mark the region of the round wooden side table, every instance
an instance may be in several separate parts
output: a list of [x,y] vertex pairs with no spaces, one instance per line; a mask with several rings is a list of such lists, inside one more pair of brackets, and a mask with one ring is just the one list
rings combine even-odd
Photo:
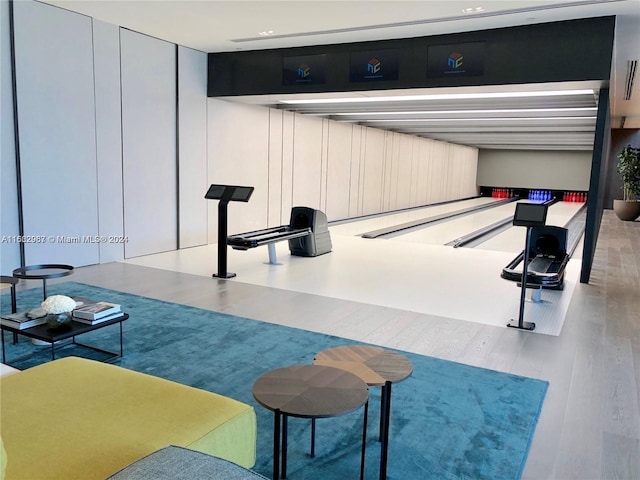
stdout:
[[[314,419],[340,416],[364,407],[364,416],[360,476],[363,480],[366,445],[366,432],[368,405],[368,387],[360,377],[344,370],[332,367],[316,365],[294,365],[267,372],[258,378],[253,384],[253,396],[262,406],[274,412],[273,479],[286,478],[287,462],[287,417],[310,418],[315,426]],[[312,427],[311,457],[313,457],[315,431]]]
[[393,383],[399,382],[409,377],[414,369],[411,363],[404,355],[386,350],[380,347],[363,345],[349,345],[327,349],[316,354],[313,363],[317,365],[329,366],[342,369],[358,376],[369,386],[381,386],[381,406],[379,439],[381,443],[381,451],[379,479],[384,480],[387,476],[388,447],[391,397],[391,387]]

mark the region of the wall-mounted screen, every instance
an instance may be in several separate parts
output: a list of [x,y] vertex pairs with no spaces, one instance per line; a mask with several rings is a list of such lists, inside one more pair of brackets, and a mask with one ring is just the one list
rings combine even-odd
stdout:
[[427,76],[431,78],[454,77],[480,76],[484,74],[485,41],[473,42],[456,44],[440,45],[433,45],[428,47],[427,68]]
[[283,85],[310,85],[325,84],[326,57],[325,54],[289,57],[283,57]]
[[349,82],[388,81],[399,80],[399,51],[396,49],[382,49],[380,50],[375,50],[356,52],[351,52],[350,61]]

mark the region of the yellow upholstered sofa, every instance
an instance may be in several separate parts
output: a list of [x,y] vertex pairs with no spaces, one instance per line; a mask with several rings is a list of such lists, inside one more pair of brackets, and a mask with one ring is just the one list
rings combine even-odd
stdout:
[[226,459],[248,468],[254,466],[256,447],[256,419],[253,407],[230,398],[112,365],[69,356],[10,375],[0,377],[0,434],[6,455],[1,457],[0,473],[4,472],[6,480],[89,479],[105,479],[138,459],[169,445],[177,445]]

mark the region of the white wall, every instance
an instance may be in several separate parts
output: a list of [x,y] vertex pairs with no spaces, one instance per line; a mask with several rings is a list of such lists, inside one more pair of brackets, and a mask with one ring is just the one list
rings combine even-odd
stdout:
[[0,272],[4,275],[11,275],[12,270],[20,266],[19,245],[16,241],[12,241],[19,233],[18,206],[18,198],[16,176],[13,103],[12,92],[10,39],[9,30],[9,3],[5,1],[0,1],[0,119],[0,203],[2,207],[0,213],[0,233],[4,239],[0,242]]
[[592,153],[580,151],[528,151],[486,150],[479,151],[478,164],[478,186],[485,186],[563,190],[588,190],[591,170]]
[[183,248],[207,244],[208,205],[204,195],[208,188],[207,165],[207,57],[205,53],[182,47],[178,47],[178,100],[179,176],[178,180],[179,198],[179,247]]
[[70,13],[64,10],[36,2],[14,2],[14,13],[16,60],[16,80],[24,225],[24,235],[45,237],[46,243],[25,243],[25,259],[27,264],[64,263],[79,265],[99,263],[98,244],[75,240],[98,235],[98,221],[95,109],[91,18]]
[[124,209],[122,177],[122,123],[120,79],[120,47],[119,28],[113,25],[93,19],[93,40],[95,83],[97,173],[99,179],[98,186],[99,235],[115,241],[99,242],[100,264],[124,259],[124,243],[114,240],[123,238],[124,234],[123,213]]
[[[138,34],[89,17],[41,3],[25,0],[15,3],[15,22],[17,86],[25,233],[55,239],[45,243],[25,244],[26,263],[67,263],[77,266],[121,260],[126,256],[147,254],[176,248],[179,228],[181,242],[188,246],[205,243],[207,238],[207,203],[202,199],[208,185],[206,147],[206,54]],[[2,71],[2,173],[0,181],[2,236],[9,237],[19,234],[16,159],[13,141],[14,124],[11,81],[9,4],[4,1],[0,3]],[[20,266],[19,244],[8,241],[1,244],[0,259],[3,275]],[[107,239],[102,244],[82,241],[87,236]],[[180,123],[176,125],[176,104],[180,101]],[[63,243],[61,237],[80,239],[78,243]],[[181,155],[180,166],[175,162],[178,147]],[[181,53],[177,64],[176,50]]]
[[121,54],[123,177],[125,210],[124,215],[124,232],[128,241],[125,245],[125,258],[133,257],[177,249],[177,200],[176,129],[176,45],[121,28],[120,34]]
[[[306,206],[324,211],[330,221],[472,196],[476,194],[477,149],[349,124],[262,107],[208,99],[209,132],[209,183],[255,186],[255,191],[248,204],[229,202],[228,229],[230,235],[288,223],[292,206]],[[210,210],[209,242],[217,242],[217,202],[213,201]]]
[[[269,135],[270,113],[268,109],[249,106],[240,106],[224,101],[208,99],[208,162],[209,184],[243,185],[256,187],[249,202],[228,202],[228,233],[233,234],[264,228],[267,223],[269,203]],[[218,200],[209,200],[209,243],[217,243]],[[289,183],[290,179],[284,178],[292,173],[286,166],[288,159],[273,159],[283,164],[283,182]]]

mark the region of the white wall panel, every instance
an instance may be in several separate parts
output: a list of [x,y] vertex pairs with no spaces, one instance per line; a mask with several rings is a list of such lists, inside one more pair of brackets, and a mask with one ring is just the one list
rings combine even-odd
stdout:
[[319,209],[320,205],[321,174],[322,170],[322,142],[323,134],[322,130],[323,120],[316,117],[301,115],[295,116],[293,183],[293,205]]
[[394,163],[394,154],[393,156],[394,142],[396,137],[394,132],[385,131],[384,169],[384,173],[382,197],[382,210],[387,211],[392,209],[392,174]]
[[293,183],[295,132],[295,120],[296,114],[289,112],[283,112],[282,135],[282,191],[281,212],[282,218],[280,224],[288,224],[290,219],[290,213],[294,205],[293,200]]
[[[121,239],[124,235],[122,152],[121,131],[120,58],[119,29],[117,26],[93,19],[93,38],[96,120],[96,143],[98,186],[99,234],[110,239]],[[117,241],[109,241],[99,244],[100,263],[123,260],[125,243]]]
[[25,245],[26,264],[55,263],[68,263],[77,266],[99,263],[98,244],[81,241],[84,236],[98,235],[94,87],[91,18],[37,2],[14,2],[15,15],[16,64],[24,222],[25,235],[41,235],[48,238],[47,243],[30,243]]
[[412,164],[413,160],[413,141],[414,137],[404,134],[398,134],[399,144],[397,162],[398,162],[397,177],[396,204],[395,209],[401,209],[411,207]]
[[[0,213],[0,231],[2,236],[10,239],[19,235],[18,202],[15,156],[14,127],[10,50],[9,11],[9,2],[1,1],[0,6],[0,118],[1,137],[0,148]],[[5,239],[0,244],[0,272],[5,275],[10,275],[12,270],[20,266],[20,251],[18,242]]]
[[[235,234],[265,228],[267,223],[267,214],[269,177],[269,109],[246,105],[238,105],[216,99],[208,99],[208,144],[209,184],[246,185],[256,188],[249,202],[228,202],[228,234]],[[209,200],[209,243],[217,243],[218,219],[218,200]]]
[[[211,183],[255,184],[256,192],[248,205],[241,206],[244,225],[237,233],[288,223],[292,205],[304,205],[324,211],[330,221],[349,218],[438,201],[454,194],[448,191],[451,186],[455,192],[469,189],[468,197],[475,191],[476,150],[391,132],[271,109],[209,99],[209,151]],[[212,217],[217,214],[217,205],[211,205],[210,212]],[[251,205],[255,202],[261,206],[256,212]],[[212,233],[209,240],[213,243],[218,239]],[[281,212],[280,221],[276,223],[277,211]],[[263,187],[269,194],[258,193]],[[466,178],[467,171],[472,173],[472,178]],[[246,141],[249,134],[252,142]],[[232,223],[234,214],[229,214]]]
[[349,217],[355,217],[361,215],[360,207],[361,203],[360,180],[362,168],[361,160],[364,138],[367,138],[365,133],[366,127],[353,125],[353,136],[351,144],[351,163],[350,176]]
[[282,225],[282,186],[283,182],[282,175],[283,130],[283,111],[274,109],[269,109],[269,127],[268,180],[267,221],[267,227],[279,226]]
[[351,147],[353,135],[353,125],[344,123],[333,122],[329,122],[328,135],[328,145],[327,196],[325,213],[329,220],[336,220],[349,218],[350,181],[351,163]]
[[362,214],[366,215],[380,212],[382,208],[382,197],[381,192],[383,191],[384,179],[385,134],[385,131],[366,127],[365,132],[366,138],[364,144],[364,150],[363,175]]
[[432,156],[431,183],[430,181],[431,189],[431,194],[430,203],[436,203],[442,201],[443,197],[442,193],[443,189],[444,173],[444,166],[442,144],[438,142],[432,141],[432,146],[431,150]]
[[429,143],[423,139],[419,140],[417,148],[418,152],[417,154],[418,162],[416,176],[417,176],[416,191],[416,198],[415,196],[416,205],[424,205],[428,203],[428,179],[429,171],[428,173],[429,163]]
[[328,145],[329,125],[331,121],[327,119],[322,119],[322,128],[321,151],[320,194],[320,204],[319,209],[326,214],[328,187],[328,182],[327,178],[328,174]]
[[179,161],[178,165],[179,247],[182,248],[207,244],[207,200],[203,197],[208,188],[207,165],[207,55],[202,52],[178,46],[178,142]]
[[121,61],[122,95],[124,202],[125,234],[128,238],[124,254],[128,258],[171,250],[177,248],[177,191],[176,158],[176,58],[175,45],[121,28]]
[[391,159],[390,157],[391,165],[389,184],[390,185],[389,196],[390,202],[389,209],[394,210],[401,208],[398,201],[398,191],[400,187],[399,182],[401,163],[401,147],[402,135],[396,132],[392,132],[393,139],[392,142]]

